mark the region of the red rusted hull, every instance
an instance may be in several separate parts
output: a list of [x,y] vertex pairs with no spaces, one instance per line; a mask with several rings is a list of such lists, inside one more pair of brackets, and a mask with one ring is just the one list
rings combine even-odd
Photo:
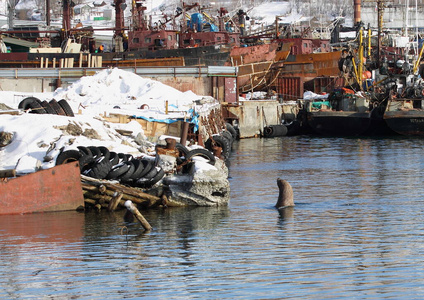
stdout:
[[57,166],[50,169],[40,171],[20,177],[14,178],[6,182],[0,182],[0,215],[9,214],[17,214],[39,212],[75,210],[84,203],[81,184],[80,171],[78,163],[71,163]]
[[281,66],[283,61],[288,57],[290,51],[277,51],[278,43],[271,43],[269,44],[264,44],[247,47],[233,47],[230,54],[231,58],[231,62],[227,63],[230,65],[239,67],[237,82],[240,91],[244,92],[256,90],[260,90],[274,81],[276,76],[278,76],[279,72],[274,70],[277,65]]
[[268,44],[255,45],[246,47],[232,47],[230,52],[231,62],[227,62],[227,64],[233,66],[237,66],[245,64],[255,63],[269,61],[274,61],[276,54],[277,49],[279,45],[278,43],[272,43]]

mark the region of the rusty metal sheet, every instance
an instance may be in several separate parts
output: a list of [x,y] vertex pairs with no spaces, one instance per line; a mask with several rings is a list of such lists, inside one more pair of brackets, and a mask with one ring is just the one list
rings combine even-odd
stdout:
[[37,172],[11,179],[5,182],[0,182],[0,215],[5,214],[17,214],[39,212],[74,210],[85,203],[82,192],[79,163],[73,162]]
[[304,84],[303,82],[303,78],[299,77],[278,77],[277,84],[277,93],[281,95],[282,95],[284,100],[296,100],[302,98],[303,98],[303,88]]
[[229,103],[233,103],[237,102],[238,93],[237,84],[237,79],[235,78],[225,78],[225,93],[224,98],[225,96],[225,102]]

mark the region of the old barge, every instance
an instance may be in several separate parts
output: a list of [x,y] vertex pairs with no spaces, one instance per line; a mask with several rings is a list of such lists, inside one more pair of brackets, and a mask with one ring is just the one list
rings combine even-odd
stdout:
[[57,166],[50,169],[43,170],[22,176],[9,179],[7,178],[0,179],[0,215],[7,214],[18,214],[40,212],[58,211],[75,210],[80,207],[84,207],[84,198],[82,192],[79,163],[76,162]]

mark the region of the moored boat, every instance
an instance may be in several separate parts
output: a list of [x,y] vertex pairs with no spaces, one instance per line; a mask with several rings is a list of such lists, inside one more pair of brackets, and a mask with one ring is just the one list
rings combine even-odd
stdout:
[[332,93],[328,99],[321,99],[308,101],[307,108],[307,119],[309,125],[315,133],[334,136],[358,136],[363,134],[369,129],[371,122],[370,102],[367,98],[348,93],[344,93],[339,90]]
[[384,113],[383,117],[385,121],[390,128],[397,133],[402,135],[413,136],[424,136],[424,120],[423,99],[398,98],[389,100],[387,107]]

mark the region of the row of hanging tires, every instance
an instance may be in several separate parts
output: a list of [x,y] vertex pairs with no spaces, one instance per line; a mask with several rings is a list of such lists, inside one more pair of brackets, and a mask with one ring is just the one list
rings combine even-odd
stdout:
[[67,150],[60,153],[56,160],[56,165],[62,164],[74,161],[79,161],[81,174],[94,178],[99,179],[116,180],[124,184],[136,187],[147,188],[152,186],[161,180],[166,175],[162,167],[156,166],[155,159],[150,157],[136,158],[129,154],[119,153],[113,152],[102,146],[79,146],[77,150]]
[[74,115],[73,111],[68,102],[64,99],[57,101],[54,99],[48,102],[47,100],[42,101],[35,97],[28,97],[19,102],[18,108],[31,113],[40,114],[52,114],[56,115],[69,116],[73,117]]
[[222,154],[224,157],[224,159],[228,159],[230,156],[232,148],[232,146],[235,140],[238,139],[238,133],[234,127],[229,123],[226,123],[226,129],[224,130],[219,134],[212,135],[205,143],[205,148],[209,150],[209,151],[213,151],[213,146],[215,145],[221,148],[222,150]]

